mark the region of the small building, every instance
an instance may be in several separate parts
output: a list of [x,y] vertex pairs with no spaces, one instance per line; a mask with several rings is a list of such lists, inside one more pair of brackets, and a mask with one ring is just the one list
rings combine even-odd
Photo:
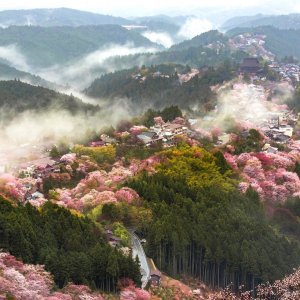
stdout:
[[161,279],[162,275],[160,271],[159,271],[155,265],[153,260],[151,258],[147,258],[148,265],[150,270],[149,279],[149,283],[154,286],[160,286],[161,283]]
[[108,229],[108,230],[105,231],[106,237],[107,242],[113,247],[116,247],[120,245],[121,243],[121,238],[114,236],[112,231]]
[[278,152],[278,148],[274,147],[273,147],[269,144],[267,143],[263,146],[262,151],[263,151],[267,153],[271,153],[274,154]]
[[156,269],[157,270],[152,270],[150,273],[150,284],[154,286],[160,286],[161,280],[161,273],[160,271]]
[[92,147],[101,147],[106,145],[107,144],[103,141],[93,141],[89,143],[89,146]]
[[138,140],[142,142],[147,146],[149,146],[163,139],[163,138],[156,133],[157,132],[147,131],[149,132],[144,132],[138,135],[137,136]]
[[244,58],[240,69],[242,73],[248,73],[257,74],[261,70],[259,60],[255,57],[247,57],[249,58]]
[[99,137],[101,138],[101,142],[102,140],[105,144],[106,145],[116,144],[117,142],[117,140],[116,139],[109,136],[105,134],[103,134]]

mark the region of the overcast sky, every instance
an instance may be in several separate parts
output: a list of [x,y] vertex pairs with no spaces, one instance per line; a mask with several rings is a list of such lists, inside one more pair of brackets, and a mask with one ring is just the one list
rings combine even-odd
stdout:
[[247,1],[239,0],[168,0],[26,0],[0,0],[0,10],[14,9],[43,8],[66,7],[83,10],[96,12],[106,14],[117,15],[126,17],[130,16],[145,15],[151,15],[161,13],[172,15],[187,14],[203,15],[206,11],[211,13],[218,12],[223,10],[240,12],[244,14],[248,12],[251,14],[260,12],[265,13],[267,12],[280,14],[278,13],[300,12],[300,0],[251,0]]

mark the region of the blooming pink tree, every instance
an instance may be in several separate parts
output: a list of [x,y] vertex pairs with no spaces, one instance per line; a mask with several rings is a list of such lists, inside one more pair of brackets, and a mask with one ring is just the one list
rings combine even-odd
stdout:
[[68,164],[73,164],[75,162],[76,158],[76,154],[74,153],[71,153],[63,155],[60,159],[60,162]]
[[23,202],[26,192],[26,188],[20,179],[17,178],[10,174],[4,174],[0,176],[0,193],[1,193],[18,201]]
[[39,300],[43,299],[54,300],[88,299],[93,300],[103,300],[103,297],[98,293],[94,293],[86,286],[70,284],[61,291],[52,293],[54,285],[52,276],[49,272],[45,271],[43,266],[24,264],[13,256],[7,253],[0,252],[0,299],[6,299],[6,295],[9,294],[16,299],[26,299]]
[[139,195],[133,189],[126,187],[124,187],[115,193],[115,195],[118,201],[130,203],[134,200],[139,198]]
[[291,171],[295,166],[296,162],[299,162],[299,152],[295,149],[290,152],[279,152],[275,154],[262,152],[256,153],[243,153],[239,155],[232,155],[226,152],[224,156],[233,169],[238,170],[243,181],[239,186],[240,190],[244,192],[247,190],[247,184],[257,191],[263,200],[269,200],[275,202],[284,202],[289,197],[297,197],[300,193],[300,180],[297,174]]

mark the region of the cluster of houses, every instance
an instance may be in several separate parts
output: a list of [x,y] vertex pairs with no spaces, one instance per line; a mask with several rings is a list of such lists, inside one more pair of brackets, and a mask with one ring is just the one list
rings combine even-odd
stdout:
[[169,147],[174,145],[174,137],[185,134],[188,132],[188,127],[182,124],[177,124],[168,122],[166,123],[158,123],[151,127],[149,131],[145,131],[138,135],[137,136],[138,140],[142,142],[145,146],[150,146],[158,142],[162,143],[164,147]]
[[278,73],[279,73],[282,79],[291,83],[295,83],[294,82],[298,83],[300,80],[300,67],[299,65],[290,63],[286,64],[281,64],[274,62],[269,66]]
[[234,48],[248,53],[252,56],[258,57],[262,57],[264,60],[273,61],[275,60],[275,55],[271,52],[265,49],[264,45],[266,36],[261,34],[249,33],[245,33],[237,36],[232,39],[231,43]]
[[[145,75],[140,74],[142,73],[136,73],[138,74],[134,74],[130,77],[133,79],[137,80],[142,83],[143,82],[147,79],[147,76]],[[151,77],[156,78],[170,78],[170,75],[164,74],[161,72],[159,71],[157,71],[153,73],[152,72]]]
[[118,143],[117,142],[117,140],[105,134],[103,134],[101,135],[99,140],[90,142],[89,145],[91,147],[97,147],[106,146],[114,144]]
[[294,128],[298,121],[298,115],[297,115],[292,111],[282,111],[284,112],[271,113],[269,118],[266,122],[262,123],[260,128],[264,133],[267,137],[268,137],[273,141],[279,144],[287,144],[291,139],[293,134]]
[[38,178],[44,178],[51,174],[52,173],[60,173],[60,170],[59,163],[53,160],[48,157],[44,157],[39,159],[21,164],[19,166],[18,173],[19,171],[19,176],[24,177],[29,177],[37,179]]
[[265,60],[271,62],[270,68],[277,72],[283,80],[288,82],[292,84],[300,82],[300,66],[295,63],[280,63],[276,62],[274,54],[269,51],[265,49],[264,45],[266,36],[259,34],[246,33],[237,36],[232,40],[232,44],[234,48],[244,51],[250,55],[251,57],[244,59],[241,66],[241,73],[249,73],[259,75],[261,68],[259,65],[258,57],[261,57]]

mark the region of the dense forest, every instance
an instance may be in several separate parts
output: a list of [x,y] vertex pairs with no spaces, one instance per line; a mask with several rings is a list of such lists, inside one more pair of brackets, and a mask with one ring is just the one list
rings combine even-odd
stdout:
[[29,82],[33,85],[39,85],[48,88],[52,89],[56,89],[57,85],[46,80],[45,80],[39,76],[34,75],[30,73],[21,71],[4,63],[0,63],[0,79],[3,80],[11,80],[18,79],[22,81]]
[[60,288],[72,281],[76,284],[87,284],[94,288],[110,291],[114,291],[119,278],[127,277],[133,279],[138,285],[140,282],[140,273],[138,263],[133,260],[130,255],[127,257],[117,250],[108,245],[104,240],[103,230],[87,218],[74,215],[69,211],[65,209],[48,202],[39,210],[30,205],[12,205],[0,195],[0,248],[4,251],[8,251],[13,255],[27,263],[40,264],[44,264],[47,270],[53,274],[55,282]]
[[53,91],[49,89],[38,86],[34,86],[17,80],[11,81],[0,81],[0,110],[6,114],[2,116],[1,121],[8,121],[17,114],[27,111],[43,112],[48,109],[54,109],[58,111],[65,110],[73,114],[82,113],[87,114],[91,114],[100,109],[99,107],[91,104],[83,103],[80,99]]
[[[226,61],[217,68],[209,68],[187,82],[180,83],[178,72],[189,72],[189,67],[177,65],[162,65],[124,70],[104,75],[100,78],[95,80],[89,88],[85,90],[87,95],[96,98],[107,98],[111,99],[118,98],[126,98],[131,99],[133,104],[139,104],[139,108],[152,107],[159,109],[171,105],[177,105],[181,108],[185,109],[194,107],[197,110],[207,111],[214,107],[214,94],[211,90],[210,86],[228,81],[234,77],[237,65]],[[161,75],[155,75],[158,71]],[[146,80],[140,80],[143,76]]]
[[160,52],[152,53],[147,53],[132,55],[124,56],[120,57],[118,56],[110,58],[105,61],[106,66],[112,69],[117,70],[119,66],[125,66],[128,68],[135,66],[145,65],[147,66],[163,64],[179,64],[188,65],[194,68],[200,68],[206,66],[217,66],[226,60],[233,62],[241,62],[244,57],[248,57],[246,53],[242,51],[233,51],[227,47],[220,49],[211,49],[207,47],[203,46],[193,46],[186,49],[178,50],[172,50]]
[[161,153],[164,162],[158,168],[158,172],[153,175],[144,174],[128,182],[129,186],[136,190],[147,202],[147,207],[151,208],[153,216],[152,222],[145,225],[140,232],[147,240],[146,248],[149,256],[153,258],[160,269],[175,277],[181,274],[190,274],[215,287],[226,287],[232,282],[236,290],[242,283],[249,289],[253,289],[255,284],[265,281],[278,279],[291,271],[299,262],[299,241],[292,238],[288,239],[282,235],[276,233],[266,218],[257,193],[249,189],[245,195],[240,194],[234,187],[236,178],[220,153],[211,154],[201,148],[179,148],[181,149],[168,150]]

